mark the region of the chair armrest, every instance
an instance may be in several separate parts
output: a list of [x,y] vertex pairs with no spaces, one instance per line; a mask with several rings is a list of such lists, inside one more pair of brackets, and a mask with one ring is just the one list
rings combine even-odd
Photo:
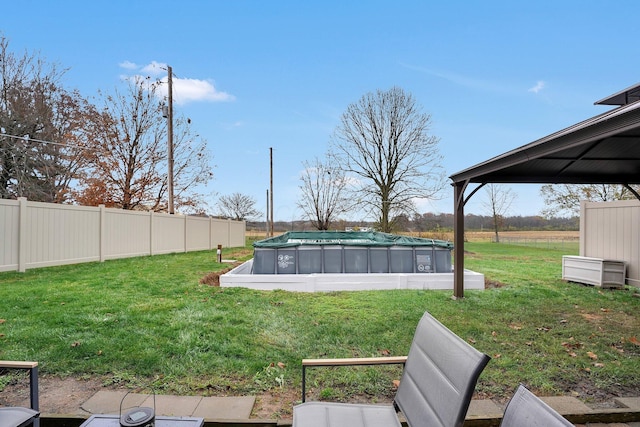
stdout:
[[405,364],[408,356],[392,356],[388,357],[351,358],[316,359],[302,359],[302,402],[305,402],[306,388],[306,367],[319,367],[342,366],[357,366],[372,365],[395,364]]
[[302,366],[350,366],[367,365],[390,364],[405,364],[408,356],[391,356],[389,357],[381,357],[359,358],[345,358],[323,359],[302,359]]
[[31,369],[37,366],[38,366],[38,362],[20,361],[1,361],[0,359],[0,368],[19,369]]
[[38,362],[28,361],[0,361],[0,368],[11,369],[18,369],[29,370],[30,384],[30,399],[31,409],[39,411],[39,398],[38,375]]

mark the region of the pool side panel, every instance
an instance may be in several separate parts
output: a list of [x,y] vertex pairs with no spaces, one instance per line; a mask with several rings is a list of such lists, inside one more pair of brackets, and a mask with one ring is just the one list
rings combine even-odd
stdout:
[[[371,290],[407,289],[430,290],[453,290],[453,273],[442,273],[420,274],[402,273],[328,274],[266,275],[257,275],[251,274],[252,259],[241,265],[220,277],[220,287],[243,287],[262,290],[274,290],[278,289],[301,292],[317,292]],[[484,289],[484,275],[465,269],[465,289],[471,290]]]

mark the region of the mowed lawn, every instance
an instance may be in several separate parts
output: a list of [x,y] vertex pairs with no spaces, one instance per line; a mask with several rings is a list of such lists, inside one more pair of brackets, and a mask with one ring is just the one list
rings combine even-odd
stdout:
[[[39,360],[43,375],[98,377],[106,384],[133,386],[152,384],[161,393],[190,394],[247,394],[270,390],[300,390],[302,357],[346,357],[406,354],[417,322],[425,310],[430,312],[461,337],[492,357],[477,386],[478,396],[507,399],[519,383],[524,383],[536,392],[544,395],[573,393],[587,399],[640,394],[640,300],[634,290],[605,290],[561,281],[561,257],[567,251],[481,242],[466,243],[466,267],[485,274],[490,287],[483,291],[466,291],[463,300],[451,300],[452,291],[373,291],[306,294],[281,291],[267,292],[236,288],[224,289],[199,282],[206,275],[229,266],[216,263],[215,251],[134,258],[0,274],[0,360]],[[393,380],[399,378],[398,368],[313,369],[309,386],[311,396],[342,401],[357,395],[381,399],[393,394]],[[251,250],[225,249],[223,258],[247,259]]]

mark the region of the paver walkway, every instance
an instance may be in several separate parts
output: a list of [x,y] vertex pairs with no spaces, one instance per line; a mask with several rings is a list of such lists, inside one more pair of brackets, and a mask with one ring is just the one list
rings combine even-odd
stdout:
[[[254,396],[226,397],[212,397],[156,395],[154,403],[154,396],[150,394],[127,393],[126,391],[99,391],[80,406],[85,415],[94,414],[118,414],[122,404],[122,411],[138,406],[155,407],[155,414],[169,416],[189,416],[220,420],[249,420],[255,400]],[[560,413],[564,415],[593,414],[599,411],[590,408],[579,400],[572,397],[558,396],[560,397],[541,397],[544,401]],[[502,417],[503,409],[491,400],[472,400],[467,416],[468,419],[498,419]],[[640,397],[617,398],[615,402],[619,407],[615,411],[640,413]],[[640,420],[624,423],[598,423],[576,424],[581,427],[640,427]],[[288,425],[284,419],[278,425]]]
[[157,415],[172,416],[190,416],[208,419],[225,419],[230,420],[249,418],[256,399],[252,396],[228,397],[175,396],[167,395],[158,395],[131,393],[124,391],[99,391],[88,400],[81,405],[81,410],[89,414],[120,414],[122,404],[122,411],[138,406],[154,408]]

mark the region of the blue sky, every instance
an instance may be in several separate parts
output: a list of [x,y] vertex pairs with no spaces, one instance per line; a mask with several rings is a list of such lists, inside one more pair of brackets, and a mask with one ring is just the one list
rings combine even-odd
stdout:
[[[301,215],[296,207],[303,161],[323,156],[342,112],[366,93],[397,86],[412,94],[432,120],[431,132],[439,138],[447,176],[602,112],[611,107],[593,106],[593,102],[640,81],[639,28],[633,21],[640,11],[640,3],[634,0],[604,1],[579,0],[497,1],[242,1],[192,0],[170,1],[71,1],[25,0],[4,3],[0,15],[0,30],[9,39],[12,52],[38,51],[41,56],[68,69],[64,84],[92,97],[99,90],[109,92],[122,83],[122,76],[152,72],[154,64],[170,64],[174,71],[175,112],[191,118],[195,130],[207,140],[215,164],[214,179],[206,190],[214,214],[216,196],[238,192],[255,197],[259,210],[266,211],[266,192],[269,187],[269,147],[273,147],[275,219],[288,221]],[[511,186],[517,197],[510,210],[513,215],[537,215],[543,207],[537,186]],[[446,187],[441,200],[421,203],[420,212],[453,212],[452,190]],[[486,214],[481,201],[486,197],[481,190],[467,205],[466,213]]]

